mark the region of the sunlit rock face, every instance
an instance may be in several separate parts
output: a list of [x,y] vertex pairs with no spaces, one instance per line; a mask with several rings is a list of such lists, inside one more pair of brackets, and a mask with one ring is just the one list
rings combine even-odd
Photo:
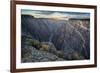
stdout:
[[[22,35],[24,34],[28,36],[31,36],[31,39],[34,39],[39,41],[40,42],[49,42],[53,44],[56,49],[55,53],[57,54],[52,53],[49,51],[47,51],[48,53],[56,55],[58,58],[59,61],[60,59],[61,57],[61,60],[77,60],[86,59],[90,59],[90,38],[89,25],[88,27],[89,23],[89,20],[82,20],[76,19],[78,20],[71,19],[73,20],[67,19],[65,19],[65,20],[61,18],[57,17],[47,18],[36,18],[33,16],[26,15],[22,15],[21,18],[22,19],[21,26],[22,30],[21,31]],[[26,46],[25,45],[22,39],[23,44],[22,42],[22,47]],[[40,48],[37,50],[40,52],[39,50]],[[49,61],[49,60],[50,59],[46,60]],[[51,48],[50,50],[52,50]],[[59,57],[60,54],[60,58]]]

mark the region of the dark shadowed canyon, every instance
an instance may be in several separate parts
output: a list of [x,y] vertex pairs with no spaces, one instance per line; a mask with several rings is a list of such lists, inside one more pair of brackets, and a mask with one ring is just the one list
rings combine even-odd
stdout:
[[75,19],[63,20],[59,20],[47,18],[35,18],[34,16],[28,15],[21,15],[21,61],[24,62],[39,62],[56,61],[62,61],[67,60],[65,61],[75,60],[79,60],[90,59],[90,30],[89,24],[90,26],[90,20],[88,19]]

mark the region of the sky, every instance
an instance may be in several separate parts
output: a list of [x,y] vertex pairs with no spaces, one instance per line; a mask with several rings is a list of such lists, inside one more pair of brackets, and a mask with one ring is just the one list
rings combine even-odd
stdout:
[[46,11],[40,10],[42,11],[38,10],[30,10],[22,9],[21,12],[21,14],[27,15],[31,15],[35,17],[36,18],[53,18],[57,19],[62,18],[63,19],[76,18],[85,18],[83,19],[87,18],[90,18],[90,13],[74,12],[68,12],[54,11]]

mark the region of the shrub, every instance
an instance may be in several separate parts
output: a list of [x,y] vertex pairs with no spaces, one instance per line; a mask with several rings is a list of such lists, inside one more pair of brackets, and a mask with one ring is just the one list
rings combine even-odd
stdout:
[[26,44],[30,46],[32,46],[38,49],[41,47],[41,43],[37,40],[33,39],[27,39]]
[[41,43],[37,40],[32,40],[31,42],[32,46],[33,46],[38,49],[41,47]]
[[81,55],[77,53],[73,53],[72,55],[72,59],[75,60],[79,60],[84,59]]
[[44,44],[42,46],[41,44],[41,49],[40,50],[48,51],[49,50],[49,46]]

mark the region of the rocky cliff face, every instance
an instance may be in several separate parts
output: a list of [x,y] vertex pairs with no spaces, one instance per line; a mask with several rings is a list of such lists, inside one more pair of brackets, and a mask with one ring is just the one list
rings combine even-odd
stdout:
[[[90,46],[89,43],[90,43],[90,38],[89,37],[90,37],[89,26],[86,26],[86,25],[89,25],[89,20],[84,20],[83,22],[82,20],[69,20],[69,21],[66,21],[66,20],[54,20],[54,19],[45,19],[45,18],[34,18],[35,17],[29,16],[29,15],[23,15],[21,16],[22,22],[21,22],[21,28],[22,30],[21,30],[21,34],[22,34],[22,62],[28,62],[27,60],[28,60],[28,57],[30,58],[29,60],[32,62],[34,62],[35,59],[34,59],[34,56],[33,55],[35,54],[34,51],[37,51],[39,54],[36,54],[35,56],[37,55],[38,57],[37,58],[39,58],[39,56],[41,56],[42,55],[43,58],[45,58],[46,61],[51,61],[50,57],[51,58],[51,56],[57,59],[55,61],[57,61],[57,60],[81,60],[81,59],[89,59],[90,58]],[[32,54],[30,54],[31,58],[28,56],[28,57],[25,57],[25,54],[27,54],[27,53],[31,52]],[[33,49],[31,49],[32,51],[26,51],[30,49],[28,47],[31,46],[31,48],[33,48]],[[39,60],[36,60],[37,62],[42,61],[42,59]],[[46,54],[48,55],[45,57]],[[27,46],[27,48],[25,48]],[[45,52],[45,55],[44,52]],[[31,41],[31,43],[30,42]],[[34,41],[36,41],[34,42]],[[41,50],[43,50],[41,51]],[[38,44],[37,44],[38,43]],[[32,56],[33,56],[33,57]],[[34,59],[34,60],[33,59]]]

